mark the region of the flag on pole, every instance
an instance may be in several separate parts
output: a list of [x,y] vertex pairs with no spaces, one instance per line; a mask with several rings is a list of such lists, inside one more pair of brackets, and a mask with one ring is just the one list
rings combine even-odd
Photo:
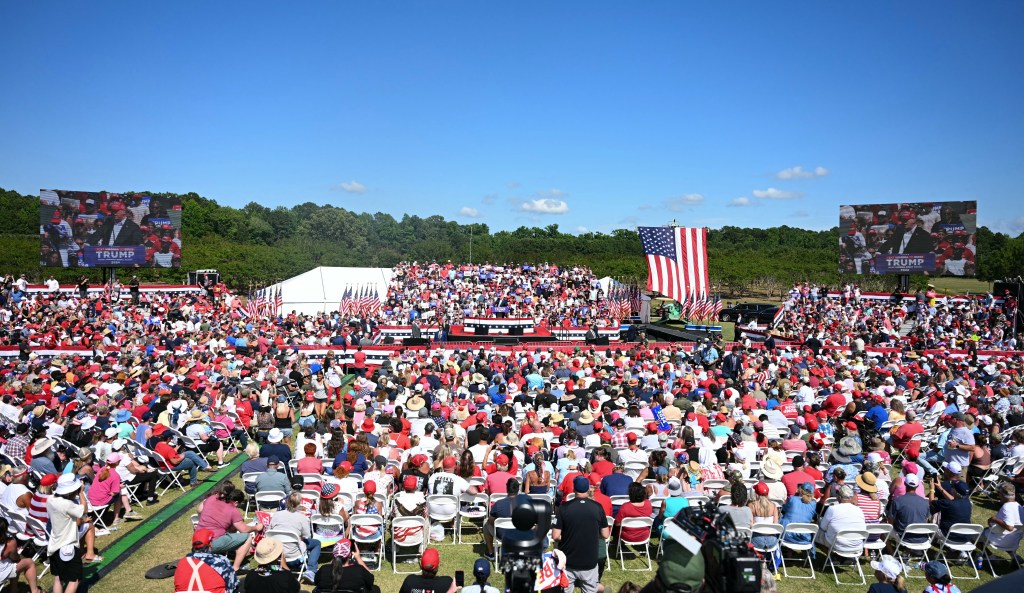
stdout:
[[770,327],[774,328],[778,326],[781,322],[784,316],[785,312],[785,306],[780,306],[773,319],[772,326]]
[[629,310],[628,315],[632,315],[635,312],[639,312],[641,307],[641,295],[640,288],[633,284],[629,289]]
[[712,313],[712,317],[714,320],[718,320],[720,314],[724,308],[722,300],[720,294],[716,294],[716,298],[714,302]]
[[278,286],[276,291],[275,300],[274,311],[275,315],[279,315],[283,308],[283,298],[280,285]]
[[345,289],[342,295],[339,305],[339,315],[342,317],[348,317],[350,313],[352,292],[351,291],[351,286],[346,284]]
[[706,241],[707,228],[661,227],[639,227],[638,231],[647,261],[649,271],[647,285],[648,290],[658,292],[681,303],[690,294],[707,294],[709,287]]

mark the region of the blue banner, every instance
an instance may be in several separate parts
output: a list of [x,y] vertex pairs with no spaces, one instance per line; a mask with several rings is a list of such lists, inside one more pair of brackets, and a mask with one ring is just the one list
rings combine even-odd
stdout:
[[936,257],[934,253],[923,253],[921,254],[880,254],[875,256],[874,264],[876,273],[884,274],[889,273],[934,273],[936,269]]
[[663,410],[659,404],[653,404],[651,407],[651,411],[654,417],[658,422],[658,431],[670,431],[672,427],[668,422],[664,416]]
[[146,246],[116,246],[110,247],[85,245],[84,250],[84,259],[87,267],[105,267],[141,265],[146,265]]

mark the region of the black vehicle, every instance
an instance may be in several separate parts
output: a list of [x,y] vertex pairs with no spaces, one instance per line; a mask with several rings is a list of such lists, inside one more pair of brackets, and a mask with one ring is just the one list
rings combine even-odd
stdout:
[[720,321],[727,322],[732,322],[740,319],[744,322],[749,322],[752,318],[756,319],[759,323],[768,323],[772,322],[779,308],[777,305],[758,303],[742,303],[734,306],[723,309],[719,317]]

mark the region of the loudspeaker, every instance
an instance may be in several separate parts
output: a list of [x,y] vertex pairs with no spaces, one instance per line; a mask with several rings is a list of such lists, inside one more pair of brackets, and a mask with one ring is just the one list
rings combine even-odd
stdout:
[[518,345],[519,341],[517,338],[501,337],[497,337],[494,341],[494,345]]
[[508,335],[513,336],[520,336],[524,335],[524,328],[521,326],[517,326],[509,328]]
[[608,336],[601,336],[587,341],[588,345],[602,346],[606,346],[610,345],[610,341]]
[[425,346],[429,345],[429,338],[403,338],[403,345],[408,346]]
[[474,335],[488,335],[488,327],[486,326],[476,326],[474,329]]

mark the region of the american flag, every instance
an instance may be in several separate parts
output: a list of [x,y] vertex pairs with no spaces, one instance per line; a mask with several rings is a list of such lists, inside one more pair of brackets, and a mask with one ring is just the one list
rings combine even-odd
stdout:
[[784,316],[785,312],[785,306],[780,306],[773,319],[772,328],[777,327],[781,322]]
[[715,299],[711,313],[711,319],[717,320],[724,307],[720,294],[718,294]]
[[647,289],[660,293],[681,303],[688,295],[707,294],[709,287],[706,242],[707,228],[661,227],[639,227],[638,231],[647,261],[649,271]]
[[363,297],[363,302],[362,310],[364,317],[371,317],[375,315],[381,307],[381,303],[376,288],[372,283],[366,287],[366,291]]
[[280,285],[278,286],[276,292],[274,306],[274,312],[276,316],[280,314],[284,304],[283,298]]
[[347,284],[341,298],[339,305],[339,313],[341,317],[345,317],[350,316],[352,304],[352,288]]
[[632,315],[635,312],[639,312],[641,307],[641,292],[639,287],[634,285],[629,287],[629,297],[628,301],[629,305],[629,309],[626,316]]

